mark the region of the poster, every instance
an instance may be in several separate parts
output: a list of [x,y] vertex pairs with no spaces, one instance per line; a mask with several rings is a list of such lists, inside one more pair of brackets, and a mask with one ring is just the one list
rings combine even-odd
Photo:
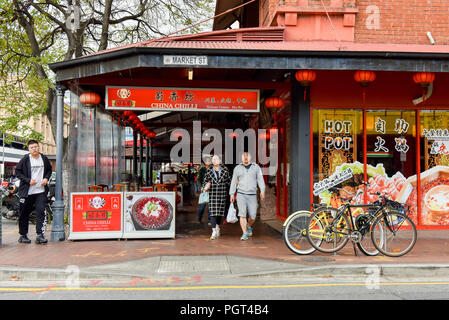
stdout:
[[175,221],[176,203],[175,192],[124,192],[124,223],[123,238],[175,238]]
[[69,240],[84,239],[98,239],[121,238],[122,234],[122,213],[123,209],[122,204],[122,192],[91,192],[87,193],[71,193],[70,228]]

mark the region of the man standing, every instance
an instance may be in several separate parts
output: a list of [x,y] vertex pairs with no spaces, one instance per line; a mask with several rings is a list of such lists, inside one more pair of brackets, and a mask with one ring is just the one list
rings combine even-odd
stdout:
[[35,140],[29,140],[28,145],[29,153],[22,158],[16,167],[16,175],[20,180],[20,185],[18,191],[18,195],[20,199],[19,216],[19,235],[20,233],[19,243],[30,243],[31,241],[27,236],[29,224],[29,215],[34,210],[36,217],[36,231],[37,235],[36,240],[36,244],[45,244],[47,241],[44,236],[45,220],[45,209],[47,204],[48,182],[52,173],[52,167],[47,157],[39,152],[39,143]]
[[[263,177],[261,168],[255,163],[251,163],[251,155],[247,152],[242,153],[242,163],[235,167],[230,189],[230,200],[232,204],[237,199],[237,205],[239,210],[238,215],[240,218],[240,224],[243,234],[240,239],[243,240],[248,240],[248,237],[253,235],[252,227],[256,219],[258,203],[257,198],[257,185],[261,191],[260,196],[263,201],[265,197],[265,183]],[[234,196],[237,191],[237,197]],[[247,212],[249,217],[247,218]]]

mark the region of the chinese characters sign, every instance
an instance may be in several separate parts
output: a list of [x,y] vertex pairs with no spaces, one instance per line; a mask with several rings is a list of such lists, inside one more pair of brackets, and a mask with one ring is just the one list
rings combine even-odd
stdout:
[[71,193],[71,230],[69,239],[86,239],[95,238],[99,239],[104,238],[120,238],[122,233],[122,197],[121,193],[115,193],[109,192],[101,193]]
[[123,110],[171,111],[205,111],[212,112],[216,111],[237,112],[259,112],[259,90],[229,89],[207,89],[185,88],[162,88],[140,87],[118,87],[108,86],[106,89],[106,109]]

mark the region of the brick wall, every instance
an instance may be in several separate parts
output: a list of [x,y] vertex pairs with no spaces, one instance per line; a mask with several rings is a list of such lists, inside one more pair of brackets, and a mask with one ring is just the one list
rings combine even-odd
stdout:
[[429,30],[435,40],[435,44],[449,44],[449,0],[357,0],[357,7],[359,12],[356,16],[355,42],[383,43],[424,44],[431,44],[426,34]]
[[[337,3],[344,8],[355,7],[359,10],[356,16],[354,42],[375,43],[425,44],[431,44],[426,32],[430,31],[436,45],[449,45],[449,0],[322,0],[329,10],[332,11],[331,7]],[[296,6],[322,7],[321,0],[260,0],[259,16],[260,18],[260,26],[268,26],[273,19],[273,14],[277,6]],[[338,17],[333,16],[337,21]],[[300,23],[297,27],[301,28]]]

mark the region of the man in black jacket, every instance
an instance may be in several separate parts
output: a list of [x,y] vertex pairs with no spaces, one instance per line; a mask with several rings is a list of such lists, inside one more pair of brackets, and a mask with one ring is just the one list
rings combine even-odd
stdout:
[[36,243],[41,244],[48,243],[44,236],[45,220],[45,209],[47,204],[48,182],[52,173],[52,167],[47,157],[39,152],[39,143],[35,140],[28,141],[28,149],[30,153],[24,156],[18,164],[15,171],[16,175],[20,180],[20,185],[18,190],[18,194],[20,199],[19,218],[19,232],[20,234],[19,243],[30,243],[31,241],[27,236],[29,224],[29,215],[34,210],[36,217]]

